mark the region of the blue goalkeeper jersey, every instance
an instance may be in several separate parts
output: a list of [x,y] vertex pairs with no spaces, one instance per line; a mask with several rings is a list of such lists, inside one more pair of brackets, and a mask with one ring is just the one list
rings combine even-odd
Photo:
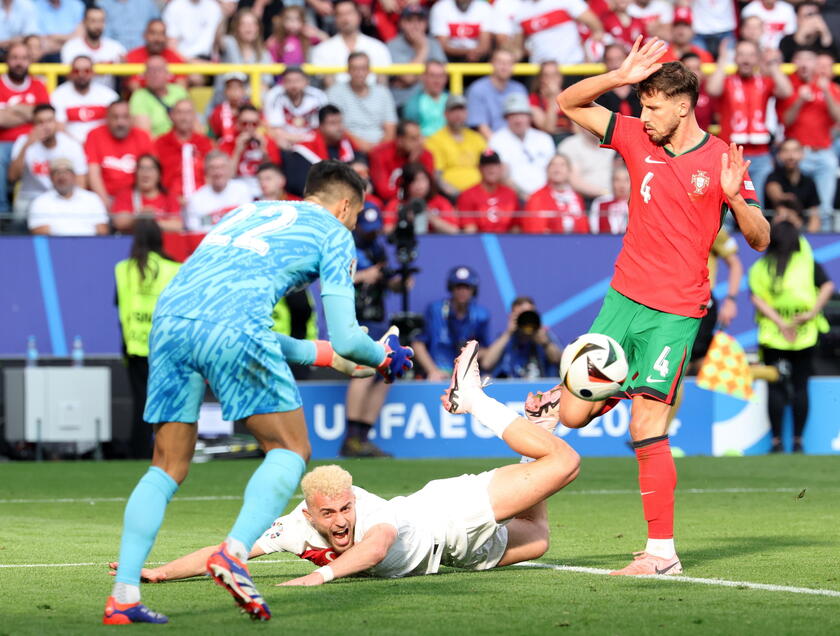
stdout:
[[272,309],[281,297],[291,291],[302,288],[320,277],[323,296],[336,295],[354,299],[353,277],[355,266],[356,252],[352,234],[340,221],[321,206],[307,202],[257,202],[244,205],[228,213],[207,235],[160,296],[154,316],[175,316],[227,325],[252,333],[272,327]]

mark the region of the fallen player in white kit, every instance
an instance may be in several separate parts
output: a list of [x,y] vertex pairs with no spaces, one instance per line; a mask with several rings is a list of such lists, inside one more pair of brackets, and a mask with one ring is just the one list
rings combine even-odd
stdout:
[[[549,547],[549,530],[545,500],[575,479],[579,471],[579,456],[566,442],[483,393],[476,356],[478,343],[470,340],[456,360],[450,387],[440,399],[450,413],[471,413],[516,452],[532,460],[482,473],[432,481],[415,493],[386,500],[353,485],[350,473],[335,465],[318,467],[302,478],[301,485],[305,500],[290,513],[277,519],[255,544],[249,558],[282,551],[293,553],[320,566],[310,574],[286,582],[281,585],[319,585],[341,577],[359,574],[388,578],[437,573],[441,565],[471,570],[485,570],[541,557]],[[218,548],[209,546],[157,568],[142,570],[144,581],[157,582],[204,575],[207,556]]]

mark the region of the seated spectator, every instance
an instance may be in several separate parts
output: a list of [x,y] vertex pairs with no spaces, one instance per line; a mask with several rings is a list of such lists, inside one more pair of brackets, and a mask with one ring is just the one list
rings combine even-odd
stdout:
[[146,131],[132,126],[128,103],[122,99],[109,105],[106,114],[106,124],[90,131],[84,146],[89,170],[89,188],[99,196],[110,211],[112,199],[118,192],[133,185],[137,158],[144,154],[152,154],[154,150],[153,142]]
[[782,142],[777,153],[777,162],[776,169],[768,176],[764,193],[767,211],[776,210],[780,204],[796,202],[804,212],[803,216],[807,221],[807,232],[817,232],[820,228],[820,201],[814,180],[801,172],[800,165],[804,157],[804,153],[801,143],[795,139],[789,138]]
[[218,148],[231,158],[235,177],[248,185],[254,198],[259,195],[259,187],[256,177],[257,168],[263,163],[268,161],[280,164],[281,160],[280,150],[271,137],[267,135],[261,126],[261,119],[259,111],[252,105],[246,104],[240,108],[237,117],[237,135],[234,140],[220,143]]
[[[144,44],[129,51],[126,55],[126,63],[145,64],[150,57],[157,56],[163,57],[168,64],[176,64],[185,63],[184,58],[175,50],[167,46],[167,38],[166,27],[162,19],[156,18],[149,21],[143,34]],[[141,75],[136,75],[129,78],[128,86],[131,91],[145,85],[145,78]],[[184,78],[176,75],[173,81],[184,83]],[[113,0],[118,3],[122,0]]]
[[428,62],[421,79],[422,83],[422,89],[415,92],[405,105],[404,112],[404,118],[419,123],[423,136],[428,137],[440,130],[446,123],[444,112],[446,103],[449,93],[445,90],[448,79],[445,65],[435,61]]
[[224,101],[213,108],[208,120],[208,127],[211,134],[219,143],[228,143],[235,139],[237,133],[236,126],[236,120],[240,107],[250,103],[247,94],[247,76],[240,72],[233,72],[222,75],[224,86]]
[[505,127],[505,119],[503,111],[503,107],[506,97],[513,94],[520,94],[527,97],[527,91],[524,85],[517,81],[512,79],[514,58],[513,54],[507,49],[494,49],[490,61],[492,68],[491,74],[474,81],[469,87],[466,93],[468,118],[467,125],[478,130],[487,140],[494,132]]
[[794,33],[796,29],[796,15],[792,5],[784,0],[751,0],[741,11],[742,20],[753,15],[761,18],[764,27],[761,39],[761,48],[777,49],[782,38],[786,35]]
[[188,93],[182,85],[170,81],[170,76],[165,59],[161,56],[153,56],[148,59],[144,75],[145,86],[137,89],[132,93],[129,104],[134,126],[148,132],[154,137],[158,137],[168,132],[172,127],[172,121],[169,115],[171,108],[180,100],[188,99]]
[[[369,85],[366,80],[370,72],[370,59],[366,53],[354,52],[348,58],[349,81],[336,83],[326,92],[329,102],[339,108],[343,115],[347,133],[356,149],[365,153],[370,152],[376,145],[393,139],[397,120],[396,110],[392,95],[388,89],[378,84]],[[347,6],[348,2],[344,1],[338,7]]]
[[[160,18],[159,8],[154,0],[97,0],[96,4],[106,13],[105,35],[110,38],[119,42],[130,54],[135,49],[143,44],[144,34],[151,20]],[[179,62],[164,55],[170,64]],[[159,50],[152,54],[163,54]]]
[[20,181],[20,187],[14,201],[14,214],[16,218],[25,218],[29,206],[36,197],[52,188],[49,166],[52,159],[63,158],[70,160],[77,178],[77,185],[84,189],[88,170],[84,152],[82,146],[70,136],[58,131],[54,108],[48,104],[38,104],[33,110],[33,127],[29,134],[19,136],[12,149],[12,161],[9,167],[8,176],[10,182]]
[[793,56],[797,71],[789,77],[793,88],[793,95],[785,100],[778,100],[777,107],[780,121],[784,124],[786,137],[797,140],[806,150],[800,165],[801,171],[815,180],[821,207],[821,227],[830,231],[832,227],[834,202],[838,165],[838,158],[831,148],[831,130],[840,119],[840,88],[832,82],[832,60],[827,55],[820,64],[816,54],[803,48]]
[[[734,0],[694,0],[690,3],[690,8],[693,18],[692,26],[696,36],[696,43],[709,53],[714,55],[718,53],[722,42],[726,42],[729,47],[735,42],[735,33],[739,3]],[[677,12],[687,7],[681,6],[676,8]]]
[[[415,352],[415,360],[425,373],[428,380],[436,382],[448,382],[451,374],[453,362],[465,342],[475,339],[483,346],[489,345],[489,328],[490,312],[475,301],[479,283],[478,273],[469,267],[461,265],[450,270],[446,281],[449,297],[430,303],[425,310],[425,329],[411,344]],[[480,350],[478,355],[482,365],[484,352]]]
[[[597,98],[595,102],[613,112],[618,112],[624,115],[640,117],[642,108],[639,98],[633,86],[625,85],[606,92]],[[628,53],[624,46],[619,44],[610,44],[605,47],[602,61],[605,65],[608,72],[617,70],[625,60]]]
[[38,234],[58,236],[88,236],[108,234],[108,217],[104,206],[97,195],[78,186],[72,160],[64,158],[52,159],[49,166],[52,188],[33,199],[28,216],[28,226],[32,234]]
[[36,33],[40,36],[41,54],[37,57],[32,56],[33,61],[38,61],[42,55],[51,55],[57,53],[65,42],[75,35],[81,24],[84,15],[85,5],[81,0],[36,0],[38,20],[38,30],[31,33]]
[[562,351],[554,342],[547,328],[541,324],[541,318],[536,310],[536,306],[532,298],[524,296],[513,299],[505,331],[484,351],[484,357],[481,363],[483,368],[490,370],[493,376],[499,378],[532,378],[553,377],[558,375]]
[[[333,4],[334,19],[337,32],[334,36],[317,45],[311,50],[310,63],[317,66],[334,66],[338,61],[349,60],[352,53],[363,53],[368,61],[368,66],[383,67],[391,65],[392,61],[389,51],[382,41],[365,35],[360,31],[361,15],[359,8],[353,0],[336,0]],[[325,86],[348,81],[348,74],[342,74],[324,77]],[[375,83],[377,77],[365,73],[365,80],[369,83]],[[350,119],[349,114],[340,104],[336,104],[341,108],[348,120],[348,127]]]
[[[28,48],[31,59],[33,63],[42,62],[45,55],[40,36],[36,35],[28,35],[23,40],[23,44]],[[41,81],[45,81],[42,76],[38,76]]]
[[356,157],[350,138],[346,132],[341,111],[330,103],[319,110],[319,127],[304,140],[294,145],[291,150],[284,158],[284,169],[288,182],[288,187],[291,192],[299,196],[303,194],[306,177],[311,166],[325,159],[335,159],[348,163],[352,162]]
[[594,199],[590,207],[589,222],[590,229],[593,234],[625,234],[629,216],[630,178],[629,173],[624,163],[618,159],[613,163],[612,178],[612,193]]
[[362,157],[356,157],[349,165],[362,179],[365,183],[365,193],[364,206],[363,210],[367,210],[370,207],[376,207],[378,216],[384,206],[384,202],[373,193],[373,187],[370,178],[370,170],[367,161]]
[[514,212],[520,209],[519,200],[515,191],[503,184],[504,168],[498,154],[491,150],[485,150],[479,158],[480,183],[462,192],[457,201],[457,209],[461,219],[461,226],[464,232],[469,233],[479,232],[484,233],[504,233],[510,230],[514,222]]
[[430,171],[421,163],[409,163],[404,166],[400,179],[399,195],[389,201],[383,211],[383,221],[386,233],[390,233],[396,225],[401,209],[407,214],[409,221],[413,222],[415,234],[437,233],[442,234],[456,234],[459,230],[459,221],[452,205],[446,198],[438,194]]
[[[250,9],[239,9],[232,17],[230,23],[230,34],[220,36],[217,43],[219,63],[243,65],[250,64],[272,64],[272,58],[266,49],[262,36],[260,22]],[[212,103],[220,103],[224,98],[224,83],[221,76],[216,76],[214,83],[214,94],[212,98]],[[263,74],[261,79],[264,88],[268,89],[274,85],[274,76],[270,74]]]
[[[428,16],[426,11],[422,6],[415,4],[409,4],[402,10],[399,22],[399,33],[386,44],[394,64],[427,64],[432,61],[444,63],[447,59],[437,39],[427,34],[428,22]],[[411,95],[419,80],[418,75],[395,75],[390,77],[390,87],[395,99],[396,106],[400,108],[404,105]]]
[[693,53],[697,55],[702,63],[715,63],[715,58],[703,48],[694,44],[695,36],[692,26],[692,13],[690,7],[676,7],[674,14],[671,39],[664,55],[660,58],[661,62],[679,61],[686,53]]
[[541,64],[540,69],[532,84],[532,91],[529,96],[534,126],[538,129],[550,134],[558,141],[572,132],[571,122],[559,108],[556,99],[563,88],[563,77],[556,62],[548,61]]
[[52,93],[51,102],[56,112],[56,119],[63,125],[64,131],[80,143],[84,144],[90,131],[95,128],[104,124],[108,105],[119,99],[114,90],[102,84],[93,82],[93,61],[87,56],[81,55],[72,60],[69,81],[60,84]]
[[6,58],[7,72],[0,77],[0,213],[7,213],[9,209],[8,170],[15,141],[22,135],[28,135],[32,129],[33,111],[36,104],[49,103],[49,98],[44,84],[29,74],[29,50],[21,41],[8,46]]
[[[698,80],[698,85],[699,89],[697,101],[694,109],[695,117],[701,129],[706,130],[718,119],[718,104],[717,99],[711,97],[708,92],[707,87],[707,78],[702,69],[702,64],[699,56],[693,53],[687,53],[680,59],[688,69],[694,73]],[[633,96],[638,99],[634,91],[631,92]]]
[[165,25],[168,38],[174,45],[177,52],[186,60],[190,62],[206,61],[211,59],[216,33],[223,19],[222,9],[216,0],[170,0],[162,12],[162,18]]
[[121,191],[115,196],[112,208],[112,222],[115,230],[124,233],[132,233],[137,215],[148,215],[153,216],[163,231],[174,232],[183,231],[183,225],[180,212],[181,207],[177,197],[163,186],[161,164],[156,156],[145,154],[138,157],[134,185]]
[[311,45],[319,43],[328,38],[327,34],[321,31],[308,22],[304,7],[297,5],[284,6],[281,14],[273,20],[274,26],[273,32],[266,42],[266,47],[273,61],[291,66],[302,66],[307,60]]
[[657,37],[667,42],[671,40],[671,31],[674,14],[673,4],[665,0],[634,0],[632,4],[628,7],[628,12],[631,16],[639,19],[644,23],[645,31],[648,36]]
[[583,0],[542,0],[538,2],[520,2],[516,11],[514,28],[517,32],[517,48],[527,51],[530,62],[539,64],[545,61],[554,61],[560,64],[581,64],[589,59],[585,52],[579,29],[584,28],[589,30],[589,39],[593,42],[600,42],[603,37],[603,29],[601,21]]
[[780,41],[779,46],[784,63],[790,63],[796,50],[800,48],[807,48],[819,53],[826,53],[836,60],[838,52],[832,34],[820,12],[820,4],[812,0],[806,0],[795,5],[796,19],[796,29],[793,33],[785,35]]
[[205,156],[205,185],[200,188],[187,199],[184,212],[184,223],[187,230],[195,232],[206,232],[229,211],[253,200],[250,188],[240,181],[232,179],[233,173],[230,158],[221,150],[213,150]]
[[[70,64],[76,57],[84,55],[90,58],[94,63],[109,64],[121,63],[125,58],[126,50],[119,42],[103,36],[106,18],[105,13],[102,9],[94,5],[85,8],[83,23],[83,36],[71,38],[61,47],[61,63]],[[98,74],[93,77],[94,82],[101,83],[111,88],[115,87],[115,78],[109,74]]]
[[155,139],[155,151],[162,165],[162,183],[167,192],[178,198],[187,198],[204,183],[203,165],[205,156],[213,149],[213,142],[205,135],[197,131],[197,119],[192,102],[187,98],[175,103],[170,112],[173,125],[171,131]]
[[610,193],[611,189],[612,167],[616,151],[600,147],[600,140],[593,134],[575,123],[573,127],[574,134],[564,139],[557,147],[557,152],[568,157],[574,157],[574,163],[571,167],[572,171],[570,182],[574,190],[584,197],[590,199]]
[[479,159],[487,144],[482,135],[466,127],[467,112],[465,97],[457,95],[450,95],[447,100],[445,113],[446,125],[426,140],[426,148],[431,152],[436,170],[436,180],[441,192],[451,199],[458,197],[460,193],[478,183],[480,176],[478,169]]
[[309,85],[309,78],[300,67],[288,66],[284,71],[281,83],[269,90],[263,101],[263,114],[274,140],[280,148],[285,149],[306,138],[318,125],[318,112],[327,102],[326,94],[321,90]]
[[771,227],[783,222],[788,222],[792,224],[801,232],[804,228],[807,222],[805,214],[801,204],[798,200],[792,199],[786,199],[778,202],[772,218],[770,219]]
[[489,147],[498,153],[508,172],[508,184],[517,191],[518,196],[525,199],[545,184],[546,167],[556,151],[554,143],[550,135],[531,127],[531,110],[527,97],[523,94],[514,94],[505,99],[504,113],[507,125],[494,133],[489,140]]
[[519,224],[524,233],[590,233],[589,222],[582,197],[572,188],[570,181],[573,170],[571,161],[565,155],[557,154],[550,161],[547,168],[547,184],[537,191],[528,199],[525,209],[526,213]]
[[761,49],[763,49],[762,39],[764,32],[764,20],[756,14],[751,16],[741,17],[739,29],[739,40],[746,40],[754,43]]
[[369,158],[371,180],[375,194],[384,201],[388,201],[396,197],[403,167],[407,164],[417,162],[421,163],[428,173],[433,174],[435,168],[433,156],[423,145],[423,137],[418,126],[415,122],[405,120],[398,123],[396,130],[396,138],[392,141],[386,142],[377,146],[370,151]]
[[260,189],[259,200],[268,201],[279,201],[300,200],[300,198],[285,191],[286,181],[285,175],[277,164],[267,162],[260,165],[257,170],[257,177]]
[[493,12],[490,4],[479,0],[439,0],[433,4],[430,15],[431,35],[436,37],[450,62],[479,62],[485,60],[490,51],[492,40]]
[[613,0],[610,10],[599,15],[605,32],[614,43],[623,47],[628,52],[638,37],[647,33],[644,21],[638,17],[631,16],[628,10],[633,0]]
[[39,32],[37,9],[31,0],[16,0],[12,2],[4,2],[2,6],[3,15],[0,21],[0,49],[9,49],[12,44],[20,42],[27,35]]

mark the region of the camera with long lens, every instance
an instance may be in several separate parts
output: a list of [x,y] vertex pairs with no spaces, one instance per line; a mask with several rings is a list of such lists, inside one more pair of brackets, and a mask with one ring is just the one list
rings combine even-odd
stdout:
[[516,321],[517,330],[523,335],[530,337],[534,336],[538,332],[541,327],[541,317],[536,311],[530,310],[525,310],[518,315]]
[[417,217],[425,212],[426,204],[422,199],[411,199],[399,208],[397,222],[394,230],[388,239],[395,247],[395,254],[399,267],[393,272],[400,276],[403,282],[402,289],[402,311],[393,316],[391,322],[400,329],[400,339],[403,344],[408,344],[422,332],[424,327],[424,319],[422,315],[409,311],[409,291],[406,282],[411,275],[420,272],[419,268],[412,266],[417,257],[417,241],[415,229],[415,222]]

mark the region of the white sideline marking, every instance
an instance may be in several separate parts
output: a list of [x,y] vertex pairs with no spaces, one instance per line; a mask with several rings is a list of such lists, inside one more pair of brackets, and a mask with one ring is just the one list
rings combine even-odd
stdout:
[[[81,498],[34,498],[0,499],[0,504],[57,504],[66,503],[70,504],[79,503],[118,503],[127,501],[127,497],[83,497]],[[789,493],[794,494],[800,492],[802,488],[735,488],[716,488],[706,489],[694,488],[678,489],[676,494],[716,494],[739,493]],[[585,490],[573,490],[562,492],[560,496],[582,495],[587,496],[640,494],[637,489],[587,489]],[[241,500],[242,495],[218,495],[214,496],[190,496],[174,497],[172,501],[184,501],[189,502]],[[834,488],[820,488],[813,491],[826,492],[836,492],[840,489]],[[385,498],[392,498],[398,494],[379,494]],[[302,495],[294,495],[291,499],[302,500]]]
[[[650,575],[640,575],[633,578],[646,579],[651,579],[659,581],[690,583],[735,588],[743,588],[774,592],[784,592],[798,594],[816,595],[840,598],[840,591],[827,589],[798,587],[741,581],[734,581],[719,579],[691,577],[686,576]],[[517,563],[514,567],[524,567],[600,575],[609,575],[612,570],[597,568],[556,565],[532,562]]]
[[[8,569],[13,568],[52,568],[75,567],[90,567],[94,566],[101,567],[107,567],[109,562],[81,562],[79,563],[40,563],[18,564],[0,564],[0,568],[4,568]],[[299,560],[290,558],[286,559],[262,559],[249,561],[249,566],[255,563],[269,564],[290,563],[296,562]],[[146,562],[145,566],[154,565],[162,565],[168,562],[164,561]]]

